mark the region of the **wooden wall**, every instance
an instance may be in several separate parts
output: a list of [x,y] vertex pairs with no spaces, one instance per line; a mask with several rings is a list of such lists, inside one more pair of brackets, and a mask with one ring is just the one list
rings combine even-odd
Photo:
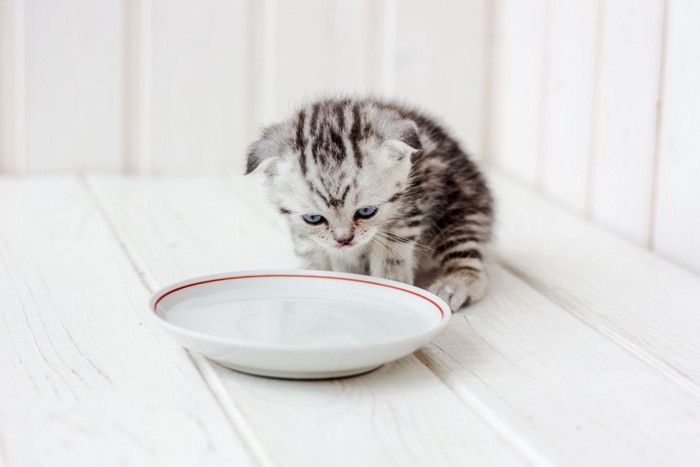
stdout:
[[498,0],[495,12],[491,107],[489,130],[490,163],[571,209],[603,225],[638,244],[654,250],[699,273],[700,269],[700,85],[700,4],[691,0],[590,1],[586,0]]
[[693,0],[438,0],[430,2],[415,0],[205,0],[198,2],[179,0],[0,0],[0,172],[15,174],[81,170],[138,173],[186,173],[242,170],[244,150],[262,124],[282,117],[302,99],[333,92],[371,93],[404,99],[420,105],[440,117],[479,159],[631,240],[700,273],[700,148],[700,8]]
[[59,0],[0,0],[0,171],[19,174],[63,170],[120,171],[147,173],[242,170],[244,149],[261,125],[281,117],[303,99],[327,93],[367,93],[408,98],[444,118],[474,150],[480,149],[482,92],[484,76],[485,0],[423,2],[416,0],[314,0],[292,1],[268,0]]

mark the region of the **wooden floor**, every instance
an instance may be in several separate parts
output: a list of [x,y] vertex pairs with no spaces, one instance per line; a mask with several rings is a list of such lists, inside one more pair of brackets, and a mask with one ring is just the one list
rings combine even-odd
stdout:
[[160,286],[191,276],[250,268],[290,267],[296,265],[284,226],[260,195],[255,179],[201,177],[135,178],[76,176],[0,180],[0,465],[165,465],[394,466],[536,465],[587,466],[700,465],[700,278],[615,237],[495,174],[492,181],[498,199],[499,227],[489,298],[454,317],[446,330],[420,352],[361,377],[321,382],[280,381],[238,374],[183,350],[144,318],[149,294]]

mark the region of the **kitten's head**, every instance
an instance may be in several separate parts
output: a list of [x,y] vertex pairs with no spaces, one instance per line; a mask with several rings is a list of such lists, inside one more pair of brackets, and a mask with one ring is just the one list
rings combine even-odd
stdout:
[[377,234],[401,217],[402,195],[409,185],[412,155],[422,149],[415,123],[390,108],[367,102],[362,103],[349,100],[330,100],[316,103],[303,108],[291,119],[265,129],[260,139],[251,146],[248,158],[247,173],[264,170],[272,199],[297,235],[315,240],[317,244],[336,252],[368,243]]

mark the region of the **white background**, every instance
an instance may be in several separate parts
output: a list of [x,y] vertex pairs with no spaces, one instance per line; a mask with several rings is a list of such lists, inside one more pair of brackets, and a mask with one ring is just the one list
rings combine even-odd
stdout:
[[507,173],[578,213],[697,272],[700,268],[700,92],[700,3],[690,0],[528,0],[466,1],[371,0],[239,0],[173,1],[143,0],[0,0],[0,172],[19,175],[71,171],[125,172],[146,174],[242,171],[245,149],[261,124],[280,118],[302,99],[336,91],[371,93],[404,99],[437,114],[482,163]]

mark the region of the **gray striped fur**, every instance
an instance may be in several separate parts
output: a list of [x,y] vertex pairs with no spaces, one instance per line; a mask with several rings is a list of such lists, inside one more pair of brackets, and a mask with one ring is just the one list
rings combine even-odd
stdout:
[[[455,311],[485,296],[487,281],[484,265],[485,247],[490,239],[493,220],[492,197],[480,171],[458,144],[440,125],[422,113],[394,103],[368,99],[338,98],[317,101],[301,107],[290,119],[264,129],[260,139],[251,146],[248,157],[247,173],[257,170],[265,171],[271,198],[289,223],[297,254],[308,268],[364,273],[412,283],[417,270],[437,266],[441,274],[429,289],[447,301]],[[378,207],[377,214],[368,219],[357,218],[356,211],[367,206]],[[306,214],[322,215],[326,221],[312,226],[301,218]],[[338,242],[353,238],[353,246],[340,249]]]

